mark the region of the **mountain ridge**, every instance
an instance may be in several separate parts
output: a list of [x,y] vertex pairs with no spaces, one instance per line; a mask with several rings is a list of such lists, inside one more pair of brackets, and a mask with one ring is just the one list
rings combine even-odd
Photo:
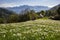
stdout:
[[60,4],[59,4],[55,6],[50,9],[51,10],[57,10],[60,6]]
[[38,11],[36,12],[43,10],[48,10],[50,8],[46,6],[33,6],[25,5],[21,5],[23,6],[14,7],[10,7],[7,9],[14,11],[18,13],[28,8],[28,9]]

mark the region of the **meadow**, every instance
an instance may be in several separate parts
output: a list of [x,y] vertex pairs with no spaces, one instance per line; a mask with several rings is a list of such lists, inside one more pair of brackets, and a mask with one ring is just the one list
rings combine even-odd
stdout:
[[14,23],[4,24],[0,24],[0,40],[60,40],[60,21],[53,20],[47,19],[40,19],[36,20],[32,21],[33,20],[24,22],[18,23]]

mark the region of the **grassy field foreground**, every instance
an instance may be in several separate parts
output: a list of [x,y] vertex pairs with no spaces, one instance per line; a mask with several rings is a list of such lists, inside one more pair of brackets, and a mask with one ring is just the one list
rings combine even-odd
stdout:
[[0,40],[60,40],[60,21],[51,20],[47,19],[48,20],[38,19],[40,20],[30,21],[20,23],[16,23],[6,24],[0,24]]

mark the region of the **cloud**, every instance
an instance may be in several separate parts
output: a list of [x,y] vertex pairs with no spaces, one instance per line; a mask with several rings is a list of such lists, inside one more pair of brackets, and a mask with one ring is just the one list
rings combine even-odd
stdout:
[[60,4],[60,0],[56,1],[58,0],[0,0],[0,7],[11,7],[23,5],[27,5],[36,6],[36,5],[41,6],[47,6],[52,7],[58,4]]
[[10,7],[19,6],[19,4],[15,3],[6,3],[4,4],[0,4],[0,7]]

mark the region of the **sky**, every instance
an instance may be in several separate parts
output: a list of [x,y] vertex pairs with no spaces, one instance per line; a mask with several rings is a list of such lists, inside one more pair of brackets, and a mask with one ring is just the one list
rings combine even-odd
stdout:
[[45,6],[52,7],[56,5],[60,4],[60,0],[0,0],[0,7],[11,7],[24,5],[35,6]]

